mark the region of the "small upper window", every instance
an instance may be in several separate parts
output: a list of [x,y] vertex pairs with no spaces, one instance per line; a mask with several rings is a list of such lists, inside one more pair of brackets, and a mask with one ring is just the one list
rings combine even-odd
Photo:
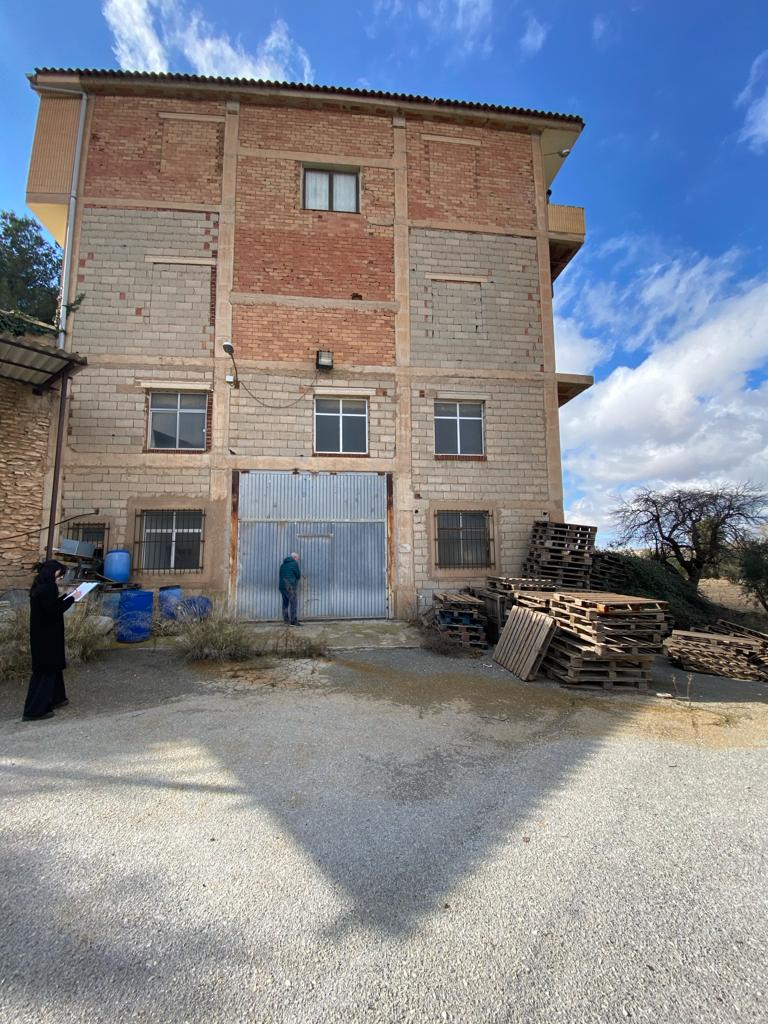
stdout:
[[435,453],[449,455],[484,455],[484,408],[481,402],[436,402],[434,407],[435,425]]
[[364,399],[315,398],[315,452],[322,454],[368,454],[368,402]]
[[313,169],[306,168],[304,172],[304,209],[355,213],[359,212],[359,175],[355,172]]
[[208,401],[208,393],[183,393],[158,391],[150,393],[149,418],[149,438],[148,445],[149,449],[205,450],[206,444]]

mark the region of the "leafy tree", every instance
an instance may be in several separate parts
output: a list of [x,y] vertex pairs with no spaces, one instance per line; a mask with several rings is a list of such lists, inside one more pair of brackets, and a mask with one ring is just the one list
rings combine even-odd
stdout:
[[768,614],[768,539],[758,539],[754,538],[741,544],[737,550],[735,564],[728,574],[730,578],[739,583],[744,593],[762,606]]
[[47,323],[54,323],[57,311],[61,262],[61,252],[59,248],[46,242],[36,221],[27,217],[19,217],[10,211],[1,211],[0,216],[0,309],[17,311]]
[[691,489],[676,489],[665,492],[643,489],[612,511],[612,517],[618,531],[618,546],[648,545],[655,557],[664,562],[674,560],[696,588],[705,572],[715,569],[730,545],[740,545],[749,539],[754,528],[766,520],[765,511],[768,497],[749,484],[713,490]]

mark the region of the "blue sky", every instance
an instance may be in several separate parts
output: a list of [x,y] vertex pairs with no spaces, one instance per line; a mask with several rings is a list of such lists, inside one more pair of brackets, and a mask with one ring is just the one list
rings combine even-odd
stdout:
[[562,410],[563,455],[569,519],[604,523],[616,497],[639,485],[668,486],[751,481],[768,488],[768,15],[763,0],[725,3],[720,0],[502,2],[498,0],[375,0],[248,4],[231,0],[113,0],[60,4],[39,0],[33,5],[7,5],[1,13],[6,156],[0,168],[0,207],[21,211],[37,101],[23,77],[36,66],[93,67],[180,71],[314,82],[523,106],[582,114],[588,126],[554,184],[553,202],[586,206],[589,241],[556,285],[556,329],[560,370],[595,373],[596,386]]

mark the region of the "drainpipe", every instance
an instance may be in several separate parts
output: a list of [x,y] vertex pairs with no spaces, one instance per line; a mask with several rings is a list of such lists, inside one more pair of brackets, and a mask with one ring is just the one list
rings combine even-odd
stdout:
[[69,380],[69,374],[68,370],[63,373],[60,382],[60,396],[54,467],[51,489],[50,507],[46,549],[46,559],[50,559],[52,555],[55,528],[61,465],[61,459],[66,421],[66,405]]
[[58,333],[57,346],[60,350],[65,347],[68,312],[68,303],[72,261],[72,253],[77,202],[77,192],[79,177],[88,98],[86,93],[82,91],[81,96],[80,113],[70,190],[61,279],[61,299],[58,320]]

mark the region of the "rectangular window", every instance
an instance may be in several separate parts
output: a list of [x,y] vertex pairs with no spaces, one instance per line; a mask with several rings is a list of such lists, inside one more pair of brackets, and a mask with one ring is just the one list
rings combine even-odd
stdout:
[[305,168],[304,173],[304,209],[355,213],[359,212],[359,176],[357,172],[315,169]]
[[446,455],[467,455],[482,456],[484,452],[484,407],[482,402],[449,402],[437,401],[434,406],[435,428],[435,453]]
[[147,510],[137,514],[137,545],[139,549],[136,562],[143,572],[188,572],[202,570],[203,532],[204,512],[197,510]]
[[[109,524],[102,522],[88,522],[86,523],[69,523],[62,527],[63,539],[75,542],[93,545],[93,558],[98,559],[103,559],[105,553],[108,548]],[[84,548],[82,554],[86,557]]]
[[492,516],[488,511],[437,511],[435,517],[436,567],[441,569],[452,568],[470,569],[491,567],[494,563],[493,557]]
[[326,454],[368,454],[368,403],[366,399],[315,398],[315,453]]
[[208,406],[209,393],[203,392],[182,393],[177,392],[156,391],[149,394],[148,449],[153,450],[206,450]]

